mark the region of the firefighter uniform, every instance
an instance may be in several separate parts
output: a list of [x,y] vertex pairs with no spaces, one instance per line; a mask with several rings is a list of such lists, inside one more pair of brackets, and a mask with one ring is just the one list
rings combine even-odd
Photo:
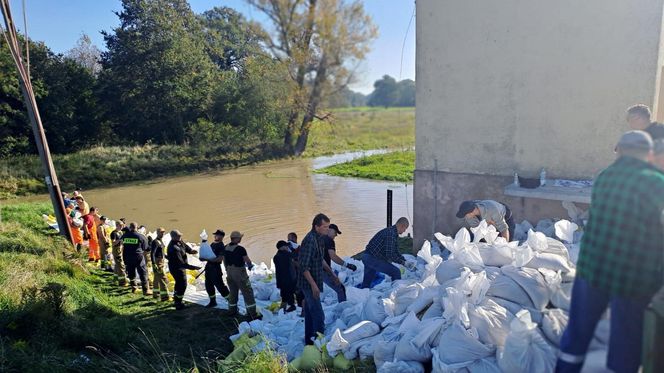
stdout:
[[155,238],[151,243],[151,257],[154,277],[153,284],[153,298],[159,298],[163,301],[169,301],[168,287],[167,289],[168,281],[165,271],[165,257],[164,253],[165,247],[161,238]]
[[123,257],[126,267],[130,284],[132,291],[136,291],[136,275],[137,271],[141,282],[143,293],[145,295],[151,295],[147,276],[147,272],[145,260],[143,252],[147,250],[147,238],[138,232],[130,230],[122,236],[123,253]]
[[123,258],[123,248],[122,241],[123,231],[117,229],[111,232],[112,252],[114,264],[114,272],[116,280],[119,286],[127,286],[127,279],[126,270]]
[[[208,261],[205,266],[205,288],[210,300],[208,307],[212,307],[216,306],[216,293],[215,289],[225,298],[227,298],[229,294],[229,290],[223,280],[223,275],[220,262],[210,262]],[[223,257],[225,246],[222,242],[214,242],[210,245],[217,258]]]
[[[188,246],[188,245],[180,240],[181,234],[177,233],[178,240],[177,241],[173,239],[169,242],[167,250],[167,256],[169,271],[175,280],[174,295],[174,302],[176,309],[180,309],[184,308],[183,299],[187,284],[186,269],[197,270],[201,268],[188,264],[187,253],[192,254],[196,252]],[[174,237],[174,232],[171,232],[171,236]]]
[[245,266],[244,258],[247,254],[246,249],[238,244],[231,243],[224,249],[224,261],[230,293],[228,298],[229,304],[229,310],[232,315],[238,312],[238,297],[240,291],[244,299],[248,315],[252,317],[257,317],[256,304],[252,287]]

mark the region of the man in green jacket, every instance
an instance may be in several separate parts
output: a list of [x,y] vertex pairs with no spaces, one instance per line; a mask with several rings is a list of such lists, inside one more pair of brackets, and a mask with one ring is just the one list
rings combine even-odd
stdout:
[[653,141],[645,131],[630,131],[622,136],[616,148],[619,158],[597,177],[593,186],[589,220],[582,239],[575,282],[573,286],[569,322],[561,340],[557,372],[580,372],[597,324],[607,307],[611,308],[611,330],[607,366],[613,372],[637,372],[640,365],[644,310],[652,297],[662,287],[663,233],[661,215],[664,208],[664,173],[648,162],[652,157]]

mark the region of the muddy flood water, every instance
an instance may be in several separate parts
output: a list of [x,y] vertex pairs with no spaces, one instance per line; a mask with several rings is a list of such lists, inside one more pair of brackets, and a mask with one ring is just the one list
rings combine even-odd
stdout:
[[227,233],[227,242],[231,231],[238,230],[245,234],[243,243],[253,261],[269,263],[276,250],[275,243],[292,231],[297,233],[300,241],[310,229],[313,216],[319,212],[326,213],[342,232],[336,239],[339,255],[351,255],[361,251],[373,234],[386,225],[386,191],[391,188],[394,192],[393,211],[394,221],[401,216],[412,217],[412,185],[314,174],[312,170],[349,160],[371,152],[343,154],[312,159],[287,160],[207,174],[169,178],[152,183],[86,191],[84,195],[91,205],[99,207],[102,214],[114,219],[123,217],[147,226],[150,232],[160,225],[168,230],[176,228],[182,231],[186,242],[198,242],[200,230],[205,229],[210,233],[220,227]]

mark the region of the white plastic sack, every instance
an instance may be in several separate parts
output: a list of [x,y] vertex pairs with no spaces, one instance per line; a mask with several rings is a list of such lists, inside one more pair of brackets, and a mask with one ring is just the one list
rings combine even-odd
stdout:
[[537,328],[537,324],[532,322],[528,311],[522,310],[517,314],[515,319],[511,322],[510,333],[505,342],[505,346],[498,353],[498,364],[502,371],[514,373],[545,372],[552,372],[554,368],[556,360],[556,355],[554,350],[546,341]]
[[516,315],[519,311],[524,310],[528,310],[531,316],[531,320],[536,323],[540,324],[544,314],[540,311],[525,307],[521,305],[504,299],[493,297],[487,297],[506,309],[512,316]]
[[362,318],[373,322],[380,325],[387,317],[387,314],[384,307],[382,299],[378,296],[374,295],[370,295],[367,299],[362,312]]
[[378,341],[374,349],[374,363],[379,370],[385,362],[392,362],[394,359],[394,355],[398,342],[399,341]]
[[437,350],[440,360],[446,364],[452,364],[478,360],[491,356],[495,353],[495,347],[485,345],[480,342],[477,331],[473,328],[468,330],[459,323],[454,323],[440,334]]
[[425,309],[433,303],[435,299],[439,299],[441,296],[441,290],[439,286],[429,287],[425,288],[421,291],[416,299],[407,307],[406,311],[411,312],[418,313]]
[[518,242],[515,241],[508,244],[499,245],[495,245],[479,244],[479,252],[481,256],[483,263],[487,266],[493,266],[500,267],[511,264],[513,260],[512,255],[512,250],[518,246]]
[[371,321],[366,320],[358,323],[352,326],[346,330],[340,333],[344,340],[351,344],[362,339],[371,337],[379,333],[380,329],[379,325]]
[[206,241],[207,242],[202,242],[199,249],[199,260],[208,260],[215,259],[216,257],[209,243]]
[[421,285],[416,283],[411,285],[398,289],[391,294],[390,298],[394,304],[394,315],[400,315],[404,313],[410,304],[414,302],[417,298],[419,294],[422,289]]
[[534,251],[545,251],[548,246],[547,236],[545,234],[531,230],[528,230],[528,237],[526,242],[529,247]]
[[378,369],[377,373],[424,373],[424,368],[422,364],[418,362],[407,361],[399,361],[397,362],[388,362],[384,364]]
[[535,230],[544,234],[545,236],[549,237],[553,237],[555,233],[554,225],[553,220],[549,219],[543,219],[538,222],[535,228]]
[[461,228],[457,233],[453,241],[451,238],[438,233],[434,235],[441,243],[444,246],[454,255],[454,258],[464,265],[474,270],[480,270],[485,267],[476,245],[470,243],[470,234],[466,228]]
[[439,264],[436,270],[436,278],[439,284],[442,285],[448,281],[458,278],[461,274],[463,270],[464,266],[457,260],[452,258]]
[[470,305],[468,312],[470,320],[470,325],[478,331],[479,339],[482,343],[498,346],[503,346],[506,338],[509,333],[509,325],[514,316],[506,310],[506,309],[490,299],[485,299],[481,305],[476,306]]
[[562,280],[561,273],[552,270],[544,269],[540,269],[540,271],[543,275],[547,284],[549,291],[550,301],[553,306],[567,311],[569,310],[571,301],[571,294],[573,283],[563,283]]
[[499,233],[493,225],[490,225],[483,219],[477,227],[471,228],[471,232],[473,233],[473,242],[478,243],[482,240],[489,244],[493,244],[496,239],[499,235]]
[[417,254],[417,257],[425,261],[425,273],[422,278],[427,278],[433,275],[435,275],[438,267],[443,261],[441,257],[437,255],[432,255],[432,246],[429,241],[425,241],[421,249]]
[[527,303],[519,303],[521,304],[541,311],[546,307],[549,301],[549,292],[545,281],[542,275],[538,270],[531,268],[516,268],[512,266],[507,266],[500,269],[507,276],[511,278],[526,292],[531,300],[530,305]]
[[411,329],[402,337],[397,346],[395,352],[394,357],[396,361],[413,361],[426,362],[431,359],[431,347],[438,342],[438,337],[440,330],[446,325],[444,318],[437,318],[420,322],[416,328]]
[[538,269],[544,268],[553,270],[555,271],[570,272],[571,270],[568,259],[560,255],[549,253],[535,252],[533,258],[525,266],[529,268]]
[[567,325],[569,316],[563,310],[557,309],[551,309],[545,311],[543,316],[542,325],[542,331],[545,336],[554,346],[558,347],[563,333]]
[[484,359],[452,364],[446,364],[440,360],[437,349],[433,349],[432,369],[432,373],[502,373],[498,367],[496,359],[492,357],[489,357]]
[[530,298],[523,288],[515,281],[505,274],[502,274],[493,280],[487,294],[489,296],[503,299],[515,303],[520,306],[532,308],[532,302]]
[[357,347],[358,354],[360,359],[364,360],[365,359],[373,358],[378,341],[382,341],[381,335],[376,335],[371,337],[361,340],[355,343],[350,349]]
[[567,220],[560,220],[554,224],[555,232],[555,236],[562,241],[570,243],[574,243],[574,233],[578,230],[579,226],[576,224]]
[[443,313],[443,309],[442,304],[439,300],[435,300],[434,302],[425,312],[422,317],[422,321],[429,319],[438,317],[442,317]]

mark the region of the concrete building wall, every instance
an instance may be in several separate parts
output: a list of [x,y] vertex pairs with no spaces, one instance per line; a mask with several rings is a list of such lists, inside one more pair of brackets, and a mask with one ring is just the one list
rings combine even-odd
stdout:
[[[657,112],[661,62],[660,49],[664,0],[642,0],[637,3],[629,0],[587,0],[583,1],[513,0],[489,1],[417,0],[417,99],[415,203],[414,235],[418,238],[429,238],[434,213],[438,214],[437,230],[448,232],[457,227],[453,211],[461,200],[471,198],[493,198],[515,205],[521,204],[516,219],[530,219],[564,213],[559,202],[506,199],[501,189],[510,182],[515,171],[524,176],[537,177],[541,168],[545,168],[550,178],[590,179],[612,161],[615,142],[627,128],[624,111],[629,105],[639,102],[654,105]],[[433,173],[437,163],[438,198],[433,198]]]

